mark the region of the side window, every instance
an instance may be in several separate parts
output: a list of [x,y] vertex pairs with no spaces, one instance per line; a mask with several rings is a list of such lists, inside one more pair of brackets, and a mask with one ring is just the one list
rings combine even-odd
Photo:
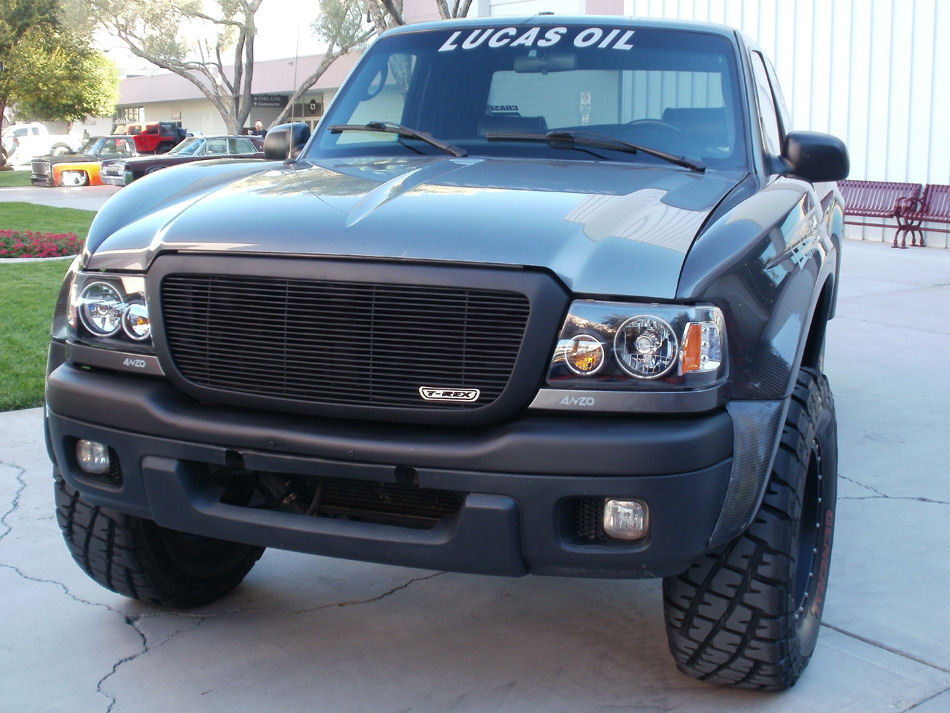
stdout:
[[255,153],[257,150],[251,140],[238,138],[239,139],[228,139],[228,153],[233,154]]
[[205,147],[205,155],[224,155],[228,154],[225,140],[221,139],[209,140]]
[[780,121],[785,133],[790,130],[790,113],[782,91],[773,65],[768,57],[764,57],[765,65],[774,95]]
[[781,131],[770,83],[762,55],[754,51],[751,55],[751,61],[755,82],[759,108],[760,125],[762,133],[763,145],[768,154],[776,156],[781,154]]

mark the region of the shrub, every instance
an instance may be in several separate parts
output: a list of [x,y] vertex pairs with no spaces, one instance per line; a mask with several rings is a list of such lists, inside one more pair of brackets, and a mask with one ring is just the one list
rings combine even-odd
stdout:
[[0,258],[43,258],[76,255],[82,248],[82,242],[75,233],[43,233],[30,231],[10,230],[0,230]]

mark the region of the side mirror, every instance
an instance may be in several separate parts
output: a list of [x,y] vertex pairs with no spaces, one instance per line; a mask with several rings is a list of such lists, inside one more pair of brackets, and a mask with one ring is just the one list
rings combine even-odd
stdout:
[[786,165],[786,172],[812,182],[838,181],[847,178],[849,171],[849,159],[847,149],[841,140],[831,135],[809,132],[791,132],[786,135],[782,156]]
[[264,140],[263,150],[266,159],[273,160],[285,160],[295,158],[303,146],[310,139],[310,130],[309,125],[303,122],[295,122],[276,126],[267,131]]

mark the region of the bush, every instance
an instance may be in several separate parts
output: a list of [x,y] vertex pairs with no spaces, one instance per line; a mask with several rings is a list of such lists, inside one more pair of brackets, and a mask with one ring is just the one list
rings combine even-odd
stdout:
[[0,258],[44,258],[75,255],[82,249],[82,242],[75,233],[43,233],[30,231],[10,230],[0,230]]

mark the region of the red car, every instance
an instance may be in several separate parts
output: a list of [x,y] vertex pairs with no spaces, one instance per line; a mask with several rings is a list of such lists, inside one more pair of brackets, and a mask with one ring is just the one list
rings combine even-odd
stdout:
[[142,154],[162,154],[170,150],[189,135],[179,122],[155,122],[142,125],[138,124],[130,124],[123,127],[125,133],[132,135],[138,152]]

